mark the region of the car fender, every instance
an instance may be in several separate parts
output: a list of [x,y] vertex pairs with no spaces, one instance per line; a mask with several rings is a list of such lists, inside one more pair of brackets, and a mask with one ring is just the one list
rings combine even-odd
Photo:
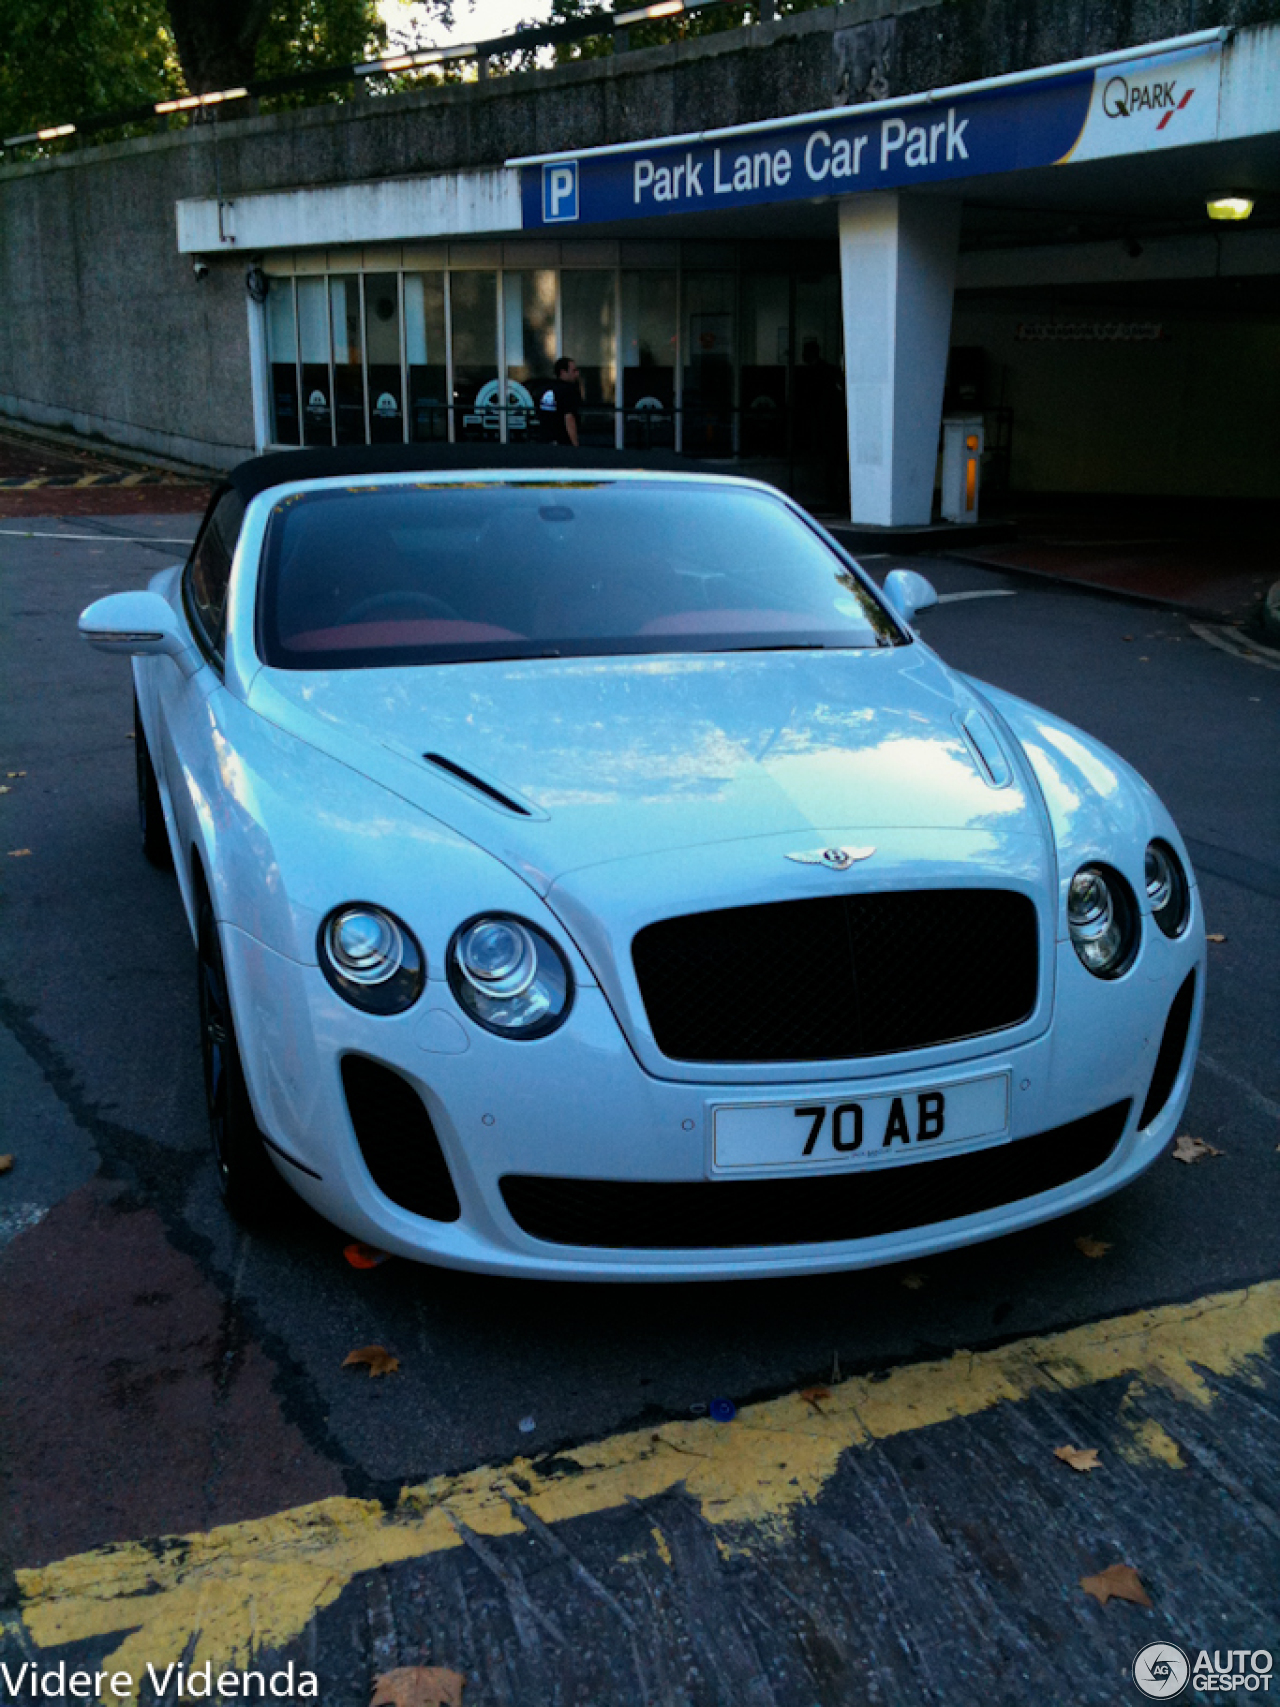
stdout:
[[1021,747],[1046,807],[1057,847],[1059,867],[1058,935],[1066,938],[1066,895],[1072,878],[1081,865],[1093,859],[1112,865],[1129,881],[1142,913],[1150,913],[1146,898],[1144,863],[1146,845],[1155,837],[1170,843],[1182,862],[1191,886],[1196,882],[1186,847],[1168,811],[1150,784],[1129,764],[1100,741],[1070,723],[1010,693],[968,677],[972,687]]
[[412,929],[427,957],[429,978],[443,979],[447,947],[457,927],[480,911],[507,911],[526,917],[550,932],[568,953],[578,983],[596,982],[564,927],[523,879],[490,853],[386,787],[273,724],[223,689],[209,697],[211,774],[207,783],[195,774],[197,853],[207,876],[216,916],[295,962],[316,965],[318,929],[329,912],[344,902],[365,901],[385,907]]

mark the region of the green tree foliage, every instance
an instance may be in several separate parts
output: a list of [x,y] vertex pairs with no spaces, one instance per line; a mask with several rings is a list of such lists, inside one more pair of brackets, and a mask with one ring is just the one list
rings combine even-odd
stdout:
[[181,75],[164,0],[0,0],[0,137],[27,132],[45,125],[70,122],[92,113],[124,109],[181,93]]
[[[359,62],[384,51],[388,35],[375,0],[0,0],[0,137],[143,106],[178,95],[204,92],[302,71]],[[449,0],[413,0],[406,10],[418,32],[450,17]],[[311,103],[327,97],[320,89],[290,99]],[[332,98],[343,98],[351,90],[338,87]]]

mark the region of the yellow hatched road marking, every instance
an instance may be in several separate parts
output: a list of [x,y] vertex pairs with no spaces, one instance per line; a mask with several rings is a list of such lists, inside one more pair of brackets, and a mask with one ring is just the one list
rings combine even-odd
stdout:
[[[1018,1401],[1037,1391],[1081,1388],[1122,1376],[1157,1383],[1186,1402],[1208,1407],[1214,1394],[1202,1371],[1222,1376],[1244,1370],[1280,1331],[1280,1281],[1135,1313],[974,1354],[963,1350],[946,1359],[902,1366],[876,1378],[853,1377],[833,1387],[820,1412],[797,1393],[742,1408],[735,1422],[722,1425],[703,1419],[626,1432],[560,1455],[578,1465],[578,1473],[544,1478],[526,1457],[405,1488],[392,1511],[375,1502],[337,1496],[271,1516],[159,1542],[112,1545],[16,1574],[26,1628],[40,1647],[122,1633],[104,1667],[142,1677],[146,1666],[177,1662],[195,1637],[192,1663],[241,1670],[258,1650],[287,1644],[360,1573],[462,1545],[456,1522],[489,1537],[522,1532],[508,1497],[519,1499],[548,1525],[663,1494],[682,1482],[711,1524],[741,1526],[737,1537],[778,1538],[794,1508],[820,1494],[843,1453],[882,1439]],[[1134,1428],[1135,1449],[1172,1468],[1177,1452],[1163,1430]]]

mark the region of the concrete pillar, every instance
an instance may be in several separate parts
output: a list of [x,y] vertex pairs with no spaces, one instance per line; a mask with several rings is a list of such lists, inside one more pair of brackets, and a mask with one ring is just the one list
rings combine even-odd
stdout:
[[923,525],[930,521],[952,310],[961,207],[960,200],[890,191],[845,198],[838,204],[852,520],[886,526]]

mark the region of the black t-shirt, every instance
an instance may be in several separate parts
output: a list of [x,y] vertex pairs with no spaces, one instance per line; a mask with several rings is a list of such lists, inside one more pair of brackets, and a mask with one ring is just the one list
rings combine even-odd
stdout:
[[543,387],[538,396],[538,417],[543,438],[562,444],[572,444],[566,425],[566,417],[571,414],[576,419],[580,418],[581,396],[578,386],[560,378],[554,378]]

